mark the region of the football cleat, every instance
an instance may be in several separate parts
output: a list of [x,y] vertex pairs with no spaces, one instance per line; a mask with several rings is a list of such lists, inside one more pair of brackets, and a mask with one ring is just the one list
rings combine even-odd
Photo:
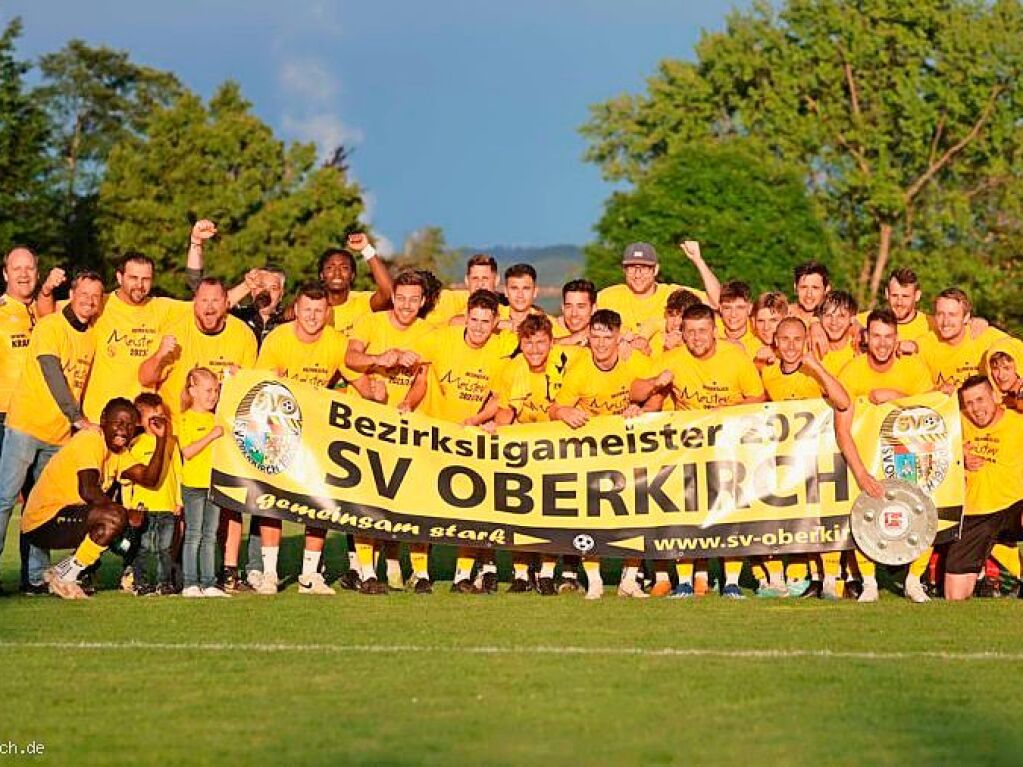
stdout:
[[468,594],[476,594],[481,593],[473,583],[468,579],[462,579],[452,583],[451,590],[452,593]]
[[39,584],[34,584],[28,583],[21,588],[21,592],[27,596],[49,595],[50,592],[48,587],[45,583]]
[[539,595],[544,596],[555,596],[559,593],[553,578],[547,577],[540,577],[537,582],[536,590]]
[[512,582],[507,589],[507,593],[527,593],[533,590],[533,584],[529,579],[523,578],[514,578]]
[[582,590],[577,578],[563,577],[556,581],[556,587],[559,594],[570,593],[577,593]]
[[905,597],[912,602],[917,604],[926,603],[931,601],[924,588],[919,580],[911,580],[907,579],[905,583],[904,590]]
[[414,575],[408,579],[405,586],[406,590],[416,594],[432,594],[433,590],[432,583],[429,578],[421,577]]
[[861,593],[857,599],[857,602],[862,603],[868,603],[877,602],[879,599],[879,593],[878,586],[874,584],[867,585],[865,584],[862,589]]
[[298,580],[299,587],[297,592],[300,594],[327,595],[333,595],[337,592],[327,585],[321,573],[317,572],[307,577],[300,576]]
[[694,597],[695,594],[693,585],[687,582],[680,582],[675,588],[669,597],[671,599],[685,599]]
[[617,596],[627,598],[637,598],[644,599],[649,598],[650,595],[644,592],[638,581],[634,579],[629,579],[621,583],[617,589]]
[[843,598],[853,600],[858,600],[863,591],[863,582],[858,580],[847,580],[844,585]]
[[[228,594],[255,593],[255,589],[238,576],[237,568],[225,568],[222,587],[219,589]],[[276,584],[274,584],[275,592],[276,594]],[[267,593],[261,591],[258,593]]]
[[498,593],[498,577],[496,572],[486,572],[482,574],[481,581],[481,585],[479,593],[490,594],[494,594]]
[[789,591],[783,586],[777,586],[777,587],[768,585],[757,589],[756,594],[757,597],[763,599],[772,599],[785,598],[789,597]]
[[203,597],[202,589],[197,585],[193,585],[184,588],[181,593],[181,596],[185,598],[199,598]]
[[796,597],[802,597],[810,587],[811,583],[808,579],[803,579],[799,580],[789,581],[786,585],[786,589],[789,596]]
[[737,600],[741,600],[746,599],[739,586],[735,584],[726,584],[721,592],[721,596],[726,599]]
[[664,580],[655,581],[649,592],[651,597],[665,597],[672,593],[672,586],[670,581]]
[[[815,598],[823,598],[823,582],[821,581],[814,580],[809,582],[809,584],[805,591],[801,594],[800,598],[806,599]],[[836,598],[833,593],[830,598]]]
[[340,576],[336,582],[337,586],[344,590],[353,591],[360,591],[361,578],[358,572],[354,569],[349,569],[347,572]]
[[377,578],[373,577],[361,581],[359,588],[359,593],[366,595],[385,595],[389,593],[389,588],[386,583],[380,582]]
[[85,599],[89,598],[78,583],[74,581],[67,581],[58,577],[52,568],[44,572],[43,576],[48,588],[49,592],[63,599],[72,600]]

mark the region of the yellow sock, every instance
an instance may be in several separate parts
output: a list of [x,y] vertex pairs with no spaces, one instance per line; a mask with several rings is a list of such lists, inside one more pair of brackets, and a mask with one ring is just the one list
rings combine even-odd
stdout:
[[875,563],[860,552],[861,551],[855,550],[855,558],[862,578],[874,578],[876,575],[876,570]]
[[514,563],[513,565],[514,577],[518,579],[528,579],[528,565],[525,563]]
[[738,584],[739,578],[743,565],[743,559],[734,559],[728,558],[723,561],[726,585]]
[[410,559],[414,574],[423,577],[428,577],[428,552],[425,551],[412,549],[410,552]]
[[790,559],[785,569],[785,576],[787,581],[798,581],[806,579],[808,575],[808,566],[805,560],[800,557],[798,558]]
[[1007,570],[1018,580],[1021,575],[1021,562],[1019,548],[1016,546],[1010,546],[1002,544],[995,544],[992,550],[992,557]]
[[769,581],[776,582],[780,581],[783,576],[783,564],[781,560],[773,558],[764,561],[764,566],[768,574]]
[[583,568],[586,573],[592,573],[594,572],[599,573],[600,569],[600,562],[598,559],[590,558],[585,558],[583,561]]
[[933,552],[933,548],[928,548],[915,560],[909,566],[909,573],[919,579],[927,570]]
[[103,552],[107,547],[99,545],[86,535],[75,551],[74,558],[78,563],[84,567],[88,567],[98,561]]
[[754,578],[758,581],[767,581],[767,572],[764,567],[762,561],[755,561],[751,564],[751,568]]
[[833,576],[837,578],[840,574],[841,570],[841,558],[842,552],[838,551],[831,551],[820,554],[823,562],[824,574],[828,576]]
[[675,565],[676,573],[680,581],[690,582],[692,581],[695,564],[692,560],[688,561],[678,561]]

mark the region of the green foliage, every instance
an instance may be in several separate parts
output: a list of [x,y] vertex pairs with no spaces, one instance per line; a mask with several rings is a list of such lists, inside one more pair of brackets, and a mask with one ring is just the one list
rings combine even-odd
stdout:
[[49,216],[53,205],[44,182],[48,167],[46,148],[49,133],[49,124],[45,113],[25,87],[24,77],[31,65],[16,59],[14,48],[21,31],[21,20],[13,19],[0,34],[0,243],[20,243],[43,248],[54,239]]
[[605,213],[596,227],[599,241],[587,248],[587,273],[600,286],[622,281],[621,253],[627,243],[639,240],[653,243],[661,257],[661,280],[699,286],[698,274],[677,248],[682,239],[699,240],[704,258],[721,280],[743,279],[756,290],[789,289],[793,264],[813,259],[831,262],[830,240],[813,209],[802,179],[793,168],[766,155],[747,142],[735,140],[723,143],[692,143],[654,161],[632,190],[615,193],[606,204]]
[[429,270],[444,282],[453,282],[461,278],[463,265],[458,251],[449,247],[441,227],[429,226],[417,230],[407,237],[402,252],[395,260],[396,269],[409,268]]
[[314,277],[316,257],[329,246],[343,244],[345,234],[357,228],[362,206],[361,195],[340,164],[316,165],[315,147],[304,144],[283,145],[268,126],[254,116],[236,84],[229,82],[220,87],[207,106],[194,94],[185,93],[168,108],[157,107],[148,120],[146,136],[128,135],[112,148],[99,194],[100,239],[106,254],[118,254],[130,249],[140,250],[157,261],[158,288],[175,295],[183,292],[185,257],[190,226],[201,217],[216,222],[219,235],[206,246],[207,272],[237,282],[250,267],[270,262],[283,266],[293,281]]
[[705,34],[697,47],[696,63],[663,62],[642,96],[619,97],[593,108],[591,121],[582,129],[591,142],[587,158],[601,166],[607,178],[638,182],[657,158],[672,154],[694,140],[751,136],[771,154],[799,167],[818,204],[826,227],[832,232],[841,270],[864,299],[874,296],[882,275],[894,264],[912,263],[920,253],[950,277],[963,252],[995,262],[1002,256],[998,240],[1010,236],[999,230],[996,203],[1009,187],[1018,186],[1023,52],[1023,6],[1014,0],[920,3],[909,0],[870,0],[854,3],[831,0],[789,0],[778,7],[760,0],[750,10],[732,13],[723,32]]

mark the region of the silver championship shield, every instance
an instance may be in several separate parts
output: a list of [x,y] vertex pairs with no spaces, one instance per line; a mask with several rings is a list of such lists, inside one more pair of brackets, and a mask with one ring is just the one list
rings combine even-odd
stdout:
[[890,479],[883,481],[884,495],[879,499],[862,492],[854,503],[850,512],[851,531],[856,544],[862,553],[876,562],[887,565],[900,565],[910,563],[931,546],[937,533],[938,519],[937,511],[931,498],[915,485],[897,479]]

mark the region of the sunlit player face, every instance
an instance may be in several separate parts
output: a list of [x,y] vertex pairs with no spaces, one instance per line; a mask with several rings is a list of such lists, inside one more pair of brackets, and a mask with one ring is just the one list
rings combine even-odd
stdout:
[[916,285],[903,286],[897,280],[893,279],[887,284],[886,295],[888,303],[900,324],[910,321],[915,314],[921,297],[921,292]]
[[27,302],[32,298],[38,282],[38,272],[36,259],[30,251],[24,248],[17,248],[9,254],[3,272],[7,293],[14,298],[22,302]]
[[117,408],[101,419],[100,426],[108,449],[114,453],[122,453],[127,447],[137,431],[139,423],[135,412],[126,408]]
[[480,348],[485,345],[491,336],[496,325],[496,316],[490,309],[479,307],[474,307],[466,313],[465,340],[471,348]]
[[149,296],[152,288],[153,278],[153,269],[149,263],[129,261],[125,263],[122,271],[116,273],[116,277],[119,287],[119,296],[129,304],[138,306],[144,303]]
[[423,289],[418,285],[399,285],[394,288],[392,301],[393,305],[392,313],[399,326],[407,327],[413,324],[417,318],[417,314],[422,307],[424,302]]
[[344,292],[350,289],[354,276],[354,272],[351,262],[346,256],[339,254],[333,254],[325,261],[320,273],[320,278],[330,292]]
[[795,285],[795,289],[799,305],[805,312],[813,312],[821,303],[827,291],[828,286],[821,275],[816,274],[803,275]]
[[624,269],[625,281],[630,290],[634,293],[641,295],[646,295],[654,290],[656,277],[658,273],[658,266],[647,264],[627,264],[622,268]]
[[468,269],[465,280],[470,295],[478,290],[487,290],[492,292],[496,291],[497,283],[497,274],[487,265],[474,265]]
[[682,324],[683,341],[691,354],[698,359],[706,359],[713,355],[716,347],[716,338],[714,320],[707,318],[702,319],[692,319],[684,320]]
[[89,322],[99,314],[102,305],[103,293],[103,286],[100,281],[82,278],[71,292],[70,297],[70,304],[73,312],[81,322]]
[[964,335],[970,316],[961,302],[952,298],[938,298],[935,303],[935,323],[937,334],[941,340],[948,342],[958,342]]
[[834,343],[839,341],[847,336],[853,317],[852,313],[844,307],[839,307],[824,312],[821,317],[821,324],[829,340]]
[[326,326],[329,312],[326,299],[315,299],[301,294],[295,304],[295,320],[302,333],[310,337],[318,337]]
[[866,336],[867,342],[867,352],[872,361],[879,365],[886,365],[892,358],[898,344],[897,328],[884,322],[874,320],[868,327]]
[[216,379],[212,379],[206,376],[202,376],[196,378],[192,384],[188,388],[189,393],[195,406],[203,411],[210,412],[214,411],[218,403],[220,391],[220,383]]
[[997,413],[998,406],[995,400],[994,392],[991,386],[985,383],[973,386],[961,393],[961,410],[976,427],[984,428],[991,424]]
[[510,308],[519,313],[528,311],[533,304],[537,294],[537,287],[533,279],[527,275],[507,278],[505,285],[505,291]]
[[798,366],[801,362],[805,352],[806,342],[806,330],[802,323],[790,322],[782,322],[775,331],[774,342],[775,352],[786,369],[790,370]]
[[995,384],[1001,392],[1015,391],[1020,381],[1016,366],[1015,360],[1007,354],[1000,354],[989,362],[990,375]]
[[539,332],[527,337],[520,337],[519,345],[522,355],[531,371],[540,372],[545,370],[553,342],[551,336],[544,332]]
[[562,317],[566,329],[573,333],[578,332],[588,327],[589,321],[594,309],[594,305],[587,292],[572,291],[565,294],[562,301]]
[[748,328],[750,314],[752,306],[749,302],[741,298],[737,298],[721,302],[719,309],[723,325],[731,335],[736,336],[743,334]]
[[213,284],[201,284],[195,294],[193,301],[193,311],[198,328],[205,334],[217,333],[225,327],[228,308],[227,294],[222,286]]
[[253,290],[253,296],[256,303],[268,312],[272,312],[276,310],[282,298],[284,289],[284,280],[282,276],[272,272],[263,271],[258,274]]
[[772,308],[765,308],[758,310],[754,319],[754,332],[758,339],[764,344],[769,346],[772,345],[775,332],[777,327],[783,316]]
[[599,367],[606,369],[616,364],[618,357],[620,334],[620,330],[614,330],[602,325],[590,326],[588,334],[588,339],[593,361]]

